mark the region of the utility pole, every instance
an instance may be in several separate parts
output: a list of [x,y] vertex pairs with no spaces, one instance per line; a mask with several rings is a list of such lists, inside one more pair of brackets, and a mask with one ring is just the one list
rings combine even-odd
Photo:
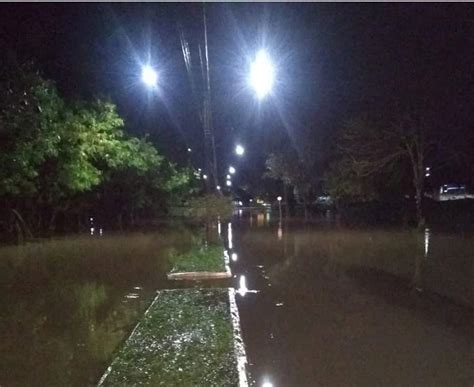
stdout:
[[[181,30],[180,36],[181,46],[193,96],[193,102],[199,106],[199,118],[203,127],[204,141],[204,161],[205,165],[203,169],[208,177],[206,181],[206,188],[208,192],[214,192],[217,190],[218,182],[217,163],[214,134],[212,120],[211,97],[210,72],[207,27],[207,21],[205,3],[203,6],[204,49],[201,49],[201,44],[198,44],[198,50],[201,74],[201,88],[199,88],[200,98],[198,96],[196,85],[194,81],[193,74],[191,56],[189,45],[184,36],[184,34]],[[177,28],[181,29],[179,23]]]
[[[205,4],[203,3],[204,40],[205,62],[205,83],[203,101],[203,122],[205,146],[206,167],[211,178],[209,180],[214,186],[209,189],[210,192],[214,192],[218,186],[217,163],[215,143],[212,121],[211,98],[210,72],[207,27],[207,22]],[[201,66],[203,65],[201,57]]]

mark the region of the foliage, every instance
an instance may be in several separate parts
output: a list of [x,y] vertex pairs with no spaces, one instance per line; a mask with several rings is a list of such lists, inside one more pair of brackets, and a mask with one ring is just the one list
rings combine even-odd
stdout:
[[98,100],[93,102],[78,101],[67,103],[61,99],[53,83],[42,78],[39,74],[24,66],[14,66],[10,64],[3,67],[0,76],[0,140],[0,163],[5,166],[0,172],[0,198],[6,205],[6,209],[15,209],[26,216],[26,223],[36,229],[53,228],[58,215],[74,214],[78,218],[96,208],[102,212],[126,214],[132,217],[140,210],[151,215],[158,209],[163,211],[171,200],[182,200],[192,189],[192,173],[188,170],[181,170],[158,154],[157,150],[146,138],[140,139],[128,136],[124,131],[124,123],[111,102]]
[[[283,182],[285,195],[288,187],[293,187],[297,200],[305,205],[311,200],[311,193],[317,181],[315,170],[315,162],[309,158],[300,157],[295,151],[285,151],[284,152],[274,153],[270,154],[266,161],[266,171],[264,176],[275,180],[279,180]],[[286,196],[283,200],[287,201]]]
[[208,224],[220,218],[221,221],[231,217],[233,212],[233,204],[231,198],[216,194],[206,194],[203,196],[194,198],[189,200],[188,204],[190,211],[190,216],[194,219],[200,222],[204,222]]
[[344,158],[333,164],[326,173],[324,187],[326,191],[331,197],[339,202],[352,201],[364,202],[373,200],[377,198],[377,194],[374,189],[374,183],[372,179],[367,178],[363,179],[358,176],[353,170],[348,159]]
[[418,220],[422,223],[421,204],[425,174],[425,161],[434,144],[433,140],[428,142],[428,126],[422,115],[406,114],[389,123],[374,120],[364,116],[346,123],[336,138],[338,156],[327,176],[327,191],[338,200],[345,199],[366,200],[377,196],[377,180],[386,183],[388,178],[393,177],[395,170],[405,172],[404,165],[408,165],[413,189],[415,193]]
[[130,386],[143,385],[166,386],[238,386],[238,377],[236,360],[234,354],[234,341],[231,317],[228,302],[227,289],[187,289],[160,291],[145,316],[112,363],[111,370],[103,383],[104,386],[126,385]]
[[201,271],[220,272],[225,271],[224,254],[224,250],[222,246],[214,245],[207,245],[201,242],[185,253],[178,253],[175,249],[169,250],[168,259],[172,267],[170,272],[197,272]]

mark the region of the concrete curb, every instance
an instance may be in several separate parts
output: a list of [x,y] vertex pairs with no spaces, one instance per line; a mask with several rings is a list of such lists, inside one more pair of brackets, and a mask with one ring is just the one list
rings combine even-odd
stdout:
[[247,366],[248,362],[247,357],[245,350],[244,341],[242,337],[240,322],[240,317],[235,297],[236,292],[234,288],[228,288],[229,300],[229,304],[234,334],[234,347],[235,355],[237,362],[238,371],[239,377],[239,387],[249,387],[247,376]]

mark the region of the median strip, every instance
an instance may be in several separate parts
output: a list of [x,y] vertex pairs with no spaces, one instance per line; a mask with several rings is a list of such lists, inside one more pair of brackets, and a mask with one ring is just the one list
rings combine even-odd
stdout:
[[122,385],[131,386],[142,385],[165,386],[247,386],[245,352],[240,334],[240,327],[233,289],[221,288],[212,289],[180,289],[159,291],[151,305],[99,382],[99,386],[113,386]]
[[216,245],[205,245],[196,247],[185,253],[178,254],[173,252],[169,255],[169,260],[172,267],[171,271],[167,274],[167,278],[171,280],[197,280],[216,279],[231,278],[231,272],[229,262],[229,257],[227,252],[222,246]]

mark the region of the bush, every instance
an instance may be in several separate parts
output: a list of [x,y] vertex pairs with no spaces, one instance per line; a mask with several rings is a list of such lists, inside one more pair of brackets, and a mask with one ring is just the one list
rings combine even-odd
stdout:
[[210,223],[219,218],[221,221],[230,218],[233,212],[233,204],[230,198],[214,194],[206,194],[204,196],[192,199],[188,202],[189,208],[189,215],[194,219],[201,222]]

